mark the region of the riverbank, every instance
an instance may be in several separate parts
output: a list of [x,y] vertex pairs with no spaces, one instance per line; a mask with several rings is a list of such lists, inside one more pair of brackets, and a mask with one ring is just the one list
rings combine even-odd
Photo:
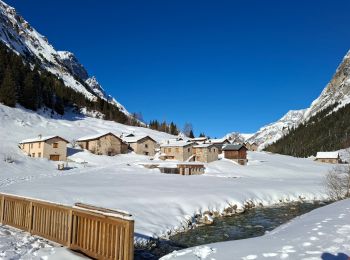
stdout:
[[330,257],[339,256],[349,257],[350,253],[350,226],[349,222],[350,216],[350,199],[331,204],[314,210],[308,213],[296,218],[289,222],[260,237],[204,245],[174,252],[160,259],[165,260],[186,260],[217,259],[224,260],[241,259],[245,260],[252,259],[297,259],[312,260],[321,259],[321,257],[329,257],[324,259],[337,259]]
[[315,202],[305,202],[302,201],[298,202],[281,203],[276,205],[265,207],[258,206],[230,216],[220,217],[215,217],[211,224],[194,226],[189,230],[170,236],[169,239],[161,239],[150,241],[147,247],[136,246],[135,257],[136,260],[154,260],[159,258],[176,250],[182,250],[190,247],[203,245],[203,244],[243,239],[261,236],[270,231],[294,218],[318,208],[329,204],[329,202],[313,201]]

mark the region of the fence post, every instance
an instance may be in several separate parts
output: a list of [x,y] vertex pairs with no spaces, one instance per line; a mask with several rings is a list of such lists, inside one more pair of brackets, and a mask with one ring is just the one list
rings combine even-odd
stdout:
[[133,260],[134,252],[134,220],[127,222],[125,233],[125,245],[124,250],[125,248],[125,253],[124,253],[128,258],[128,260]]
[[28,215],[29,214],[27,218],[28,218],[29,222],[29,233],[32,233],[33,225],[33,220],[34,216],[33,211],[33,203],[34,202],[30,201],[29,206],[29,211]]
[[5,206],[4,208],[5,202],[5,195],[1,195],[1,213],[0,220],[1,224],[3,224],[4,212]]
[[72,243],[72,235],[73,229],[75,232],[75,228],[73,228],[73,211],[71,208],[69,211],[68,228],[68,242],[67,246],[70,247]]

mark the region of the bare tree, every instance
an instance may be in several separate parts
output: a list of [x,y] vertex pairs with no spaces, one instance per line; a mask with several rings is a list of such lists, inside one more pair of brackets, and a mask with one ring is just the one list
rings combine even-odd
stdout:
[[337,166],[330,170],[328,174],[326,175],[324,183],[326,188],[326,190],[331,200],[339,200],[343,199],[348,198],[350,197],[350,165],[348,164],[342,164]]
[[188,137],[191,135],[191,131],[193,134],[193,128],[192,124],[187,122],[187,124],[186,122],[183,129],[183,133]]
[[71,143],[73,149],[74,148],[77,146],[77,139],[72,139],[70,143]]

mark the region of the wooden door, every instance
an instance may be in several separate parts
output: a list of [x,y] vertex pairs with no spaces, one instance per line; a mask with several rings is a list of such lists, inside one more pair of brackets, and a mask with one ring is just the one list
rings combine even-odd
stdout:
[[50,155],[50,160],[55,161],[59,161],[59,155]]

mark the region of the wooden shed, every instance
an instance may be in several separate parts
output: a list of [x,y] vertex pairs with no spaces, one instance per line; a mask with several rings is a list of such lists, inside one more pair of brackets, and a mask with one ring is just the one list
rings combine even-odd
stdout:
[[120,138],[114,134],[110,132],[109,133],[101,134],[79,138],[76,142],[80,147],[98,155],[105,155],[112,156],[123,153],[126,153],[128,149],[128,145]]
[[247,158],[247,149],[244,145],[228,144],[229,145],[225,145],[222,149],[224,153],[224,157],[228,159],[233,160],[242,165],[246,165],[248,161]]

